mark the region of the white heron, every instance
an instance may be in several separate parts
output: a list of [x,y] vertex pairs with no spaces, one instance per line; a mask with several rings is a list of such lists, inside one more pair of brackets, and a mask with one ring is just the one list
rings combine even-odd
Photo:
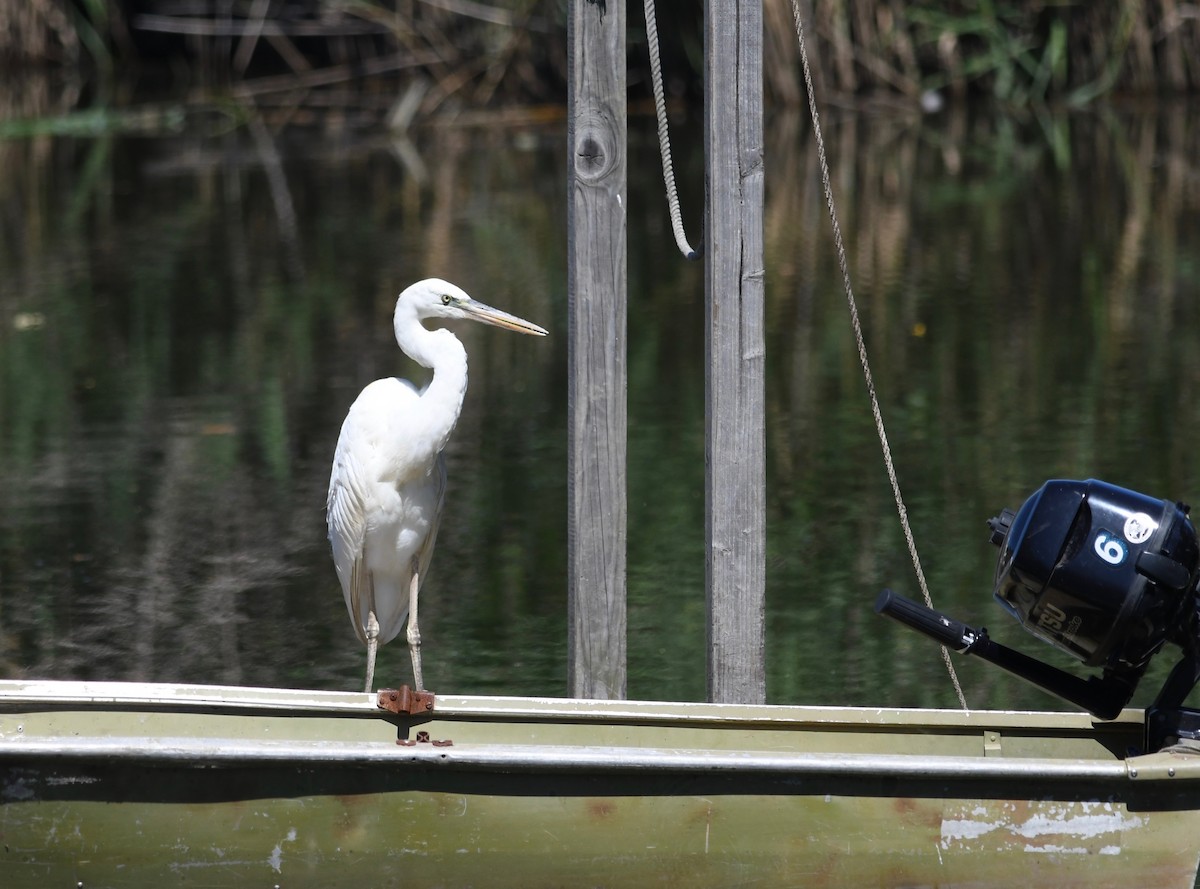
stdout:
[[427,279],[407,287],[397,299],[393,321],[397,345],[412,359],[433,371],[432,379],[422,392],[406,380],[386,378],[368,384],[353,403],[341,428],[330,479],[327,504],[328,535],[349,615],[359,638],[367,647],[366,691],[371,692],[377,648],[397,637],[407,618],[407,634],[416,688],[423,691],[417,604],[419,590],[427,571],[438,529],[446,481],[443,451],[459,417],[467,385],[467,354],[460,340],[448,330],[424,328],[422,319],[470,319],[532,335],[547,335],[542,327],[476,301],[458,287],[439,279]]

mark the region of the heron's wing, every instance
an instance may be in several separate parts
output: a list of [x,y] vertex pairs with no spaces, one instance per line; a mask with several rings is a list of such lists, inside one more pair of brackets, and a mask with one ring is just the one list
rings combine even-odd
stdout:
[[366,485],[365,468],[351,446],[352,436],[348,434],[349,417],[339,439],[331,474],[327,503],[327,526],[336,572],[340,581],[351,621],[360,640],[365,644],[367,640],[362,615],[373,609],[371,583],[364,561],[364,544],[366,532]]
[[429,529],[418,555],[419,584],[423,585],[426,579],[438,532],[444,504],[447,479],[446,462],[444,452],[439,452],[433,470],[433,476],[436,486],[436,507],[429,525]]

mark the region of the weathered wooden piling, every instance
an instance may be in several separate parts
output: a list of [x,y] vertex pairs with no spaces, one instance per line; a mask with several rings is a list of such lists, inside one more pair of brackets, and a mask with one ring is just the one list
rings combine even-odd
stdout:
[[626,693],[626,315],[627,271],[626,206],[627,154],[625,0],[571,0],[569,16],[570,95],[568,113],[570,164],[568,195],[569,414],[568,501],[569,693],[579,698],[624,698]]
[[707,394],[706,417],[706,582],[708,602],[708,698],[715,702],[762,703],[765,699],[765,395],[763,208],[764,192],[762,80],[762,0],[708,0],[705,9],[705,138],[707,197],[705,221]]
[[[765,509],[762,50],[762,0],[708,0],[705,10],[705,134],[707,197],[705,233],[707,325],[706,576],[708,611],[708,696],[711,701],[757,703],[765,701]],[[572,0],[570,11],[568,290],[570,331],[569,556],[569,691],[574,697],[623,698],[626,687],[626,101],[624,0]]]

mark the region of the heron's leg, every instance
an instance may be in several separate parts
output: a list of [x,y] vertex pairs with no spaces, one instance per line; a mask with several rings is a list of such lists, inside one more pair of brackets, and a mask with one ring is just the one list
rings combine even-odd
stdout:
[[418,621],[418,595],[420,580],[417,558],[414,558],[409,594],[409,613],[407,627],[407,639],[411,655],[416,690],[421,691],[425,689],[423,681],[420,654],[420,648],[421,642]]
[[367,642],[367,667],[365,689],[368,693],[372,691],[376,658],[378,648],[379,626],[374,610],[368,612],[368,619],[366,628]]

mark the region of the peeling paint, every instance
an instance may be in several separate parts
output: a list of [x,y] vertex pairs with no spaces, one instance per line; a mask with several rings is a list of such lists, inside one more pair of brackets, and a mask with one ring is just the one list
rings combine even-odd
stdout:
[[1088,849],[1083,847],[1073,848],[1064,847],[1053,845],[1048,845],[1040,846],[1027,844],[1022,850],[1028,853],[1076,854],[1083,855],[1088,854]]
[[4,784],[2,794],[3,801],[28,801],[34,799],[36,795],[33,789],[24,778],[17,778]]
[[259,862],[246,859],[224,859],[216,861],[194,861],[174,862],[167,865],[170,871],[175,874],[194,869],[221,868],[234,868],[255,866]]
[[282,867],[283,843],[288,842],[295,842],[297,837],[297,832],[295,827],[290,827],[285,838],[275,845],[268,859],[268,864],[278,873],[282,873]]
[[100,782],[100,779],[93,776],[48,776],[45,783],[50,786],[85,785],[96,784]]
[[[1090,854],[1121,855],[1123,834],[1147,826],[1146,817],[1132,814],[1110,802],[1034,803],[1019,807],[1008,801],[998,806],[974,805],[944,812],[940,832],[941,849],[960,848],[1007,850],[1016,849],[1029,853],[1056,854]],[[1104,840],[1103,845],[1097,845],[1096,840]]]
[[1114,812],[1109,814],[1070,816],[1064,813],[1047,815],[1039,814],[1032,817],[1023,824],[1013,828],[1014,832],[1024,837],[1031,838],[1047,835],[1067,835],[1090,838],[1108,833],[1141,827],[1144,823],[1143,819],[1136,816],[1123,816],[1119,813]]
[[941,836],[943,848],[950,841],[977,838],[1000,828],[1002,824],[960,819],[943,819],[941,826]]

